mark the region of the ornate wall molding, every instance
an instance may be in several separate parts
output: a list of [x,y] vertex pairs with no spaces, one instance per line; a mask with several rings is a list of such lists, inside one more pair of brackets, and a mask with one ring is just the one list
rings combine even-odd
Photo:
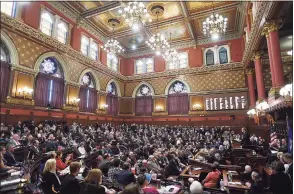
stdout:
[[95,69],[104,74],[113,76],[114,77],[123,80],[125,76],[122,75],[118,72],[113,71],[109,69],[99,61],[95,61],[88,57],[75,50],[69,46],[65,45],[61,43],[57,40],[51,37],[46,35],[39,31],[30,27],[22,22],[1,13],[1,19],[2,27],[7,28],[7,30],[15,30],[20,32],[23,34],[28,35],[29,38],[39,41],[47,46],[51,46],[52,47],[60,53],[67,55],[93,69]]
[[263,1],[265,2],[260,2],[258,9],[259,10],[256,15],[253,23],[249,37],[249,39],[245,45],[245,49],[242,60],[242,65],[243,63],[245,67],[248,65],[251,59],[253,51],[257,49],[262,37],[263,25],[265,24],[266,20],[271,18],[273,13],[273,10],[277,3],[278,2],[268,1]]
[[208,66],[199,67],[182,69],[171,70],[167,70],[163,72],[159,72],[146,74],[138,75],[126,76],[126,81],[138,80],[143,79],[147,79],[163,77],[172,76],[176,76],[186,74],[184,75],[193,74],[203,74],[208,73],[214,71],[239,69],[244,67],[243,66],[241,63],[231,63],[229,64],[218,65]]

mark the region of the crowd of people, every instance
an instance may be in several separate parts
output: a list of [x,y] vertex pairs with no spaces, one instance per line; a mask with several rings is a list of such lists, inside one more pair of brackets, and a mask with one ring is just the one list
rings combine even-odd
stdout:
[[[200,182],[191,180],[190,193],[203,193],[203,187],[210,188],[219,187],[220,175],[219,165],[231,164],[232,140],[240,138],[243,143],[265,145],[264,139],[251,136],[243,128],[241,138],[228,128],[222,127],[205,127],[167,126],[163,127],[150,125],[122,125],[114,126],[110,124],[99,124],[84,126],[77,123],[68,126],[66,122],[45,121],[37,125],[32,121],[25,121],[13,126],[7,127],[1,124],[0,133],[0,141],[2,145],[0,151],[1,169],[9,172],[18,171],[23,164],[14,157],[14,149],[25,145],[29,150],[23,161],[36,159],[46,153],[51,157],[40,166],[41,178],[40,187],[45,194],[52,194],[59,193],[63,194],[106,193],[115,193],[119,191],[130,194],[134,193],[159,193],[155,187],[150,186],[150,181],[169,180],[174,181],[173,177],[179,176],[189,163],[191,158],[212,164],[212,170]],[[282,176],[292,174],[292,157],[285,153],[274,163],[274,176],[270,178],[275,180]],[[253,193],[264,193],[260,175],[247,166],[243,175],[245,184],[250,187]],[[99,152],[96,161],[84,168],[82,182],[77,179],[82,167],[80,162],[76,162],[77,158],[73,152],[77,152],[77,155],[89,155],[94,152]],[[64,156],[62,151],[71,147],[74,151]],[[70,174],[64,177],[61,172],[68,167]],[[276,185],[269,185],[274,189]],[[289,178],[291,184],[292,177]]]

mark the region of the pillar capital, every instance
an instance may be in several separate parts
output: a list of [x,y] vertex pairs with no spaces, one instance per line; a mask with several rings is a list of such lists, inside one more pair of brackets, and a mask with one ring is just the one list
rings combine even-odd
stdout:
[[259,51],[255,51],[252,56],[252,60],[256,60],[261,58],[262,53]]
[[268,30],[268,33],[275,31],[277,31],[279,28],[282,22],[282,19],[278,19],[274,20],[271,20],[267,22],[266,22],[265,26]]
[[260,33],[264,36],[268,37],[269,35],[269,30],[268,26],[264,26],[262,30],[262,33]]
[[246,69],[246,74],[247,76],[255,74],[254,73],[254,69],[250,68],[251,69]]

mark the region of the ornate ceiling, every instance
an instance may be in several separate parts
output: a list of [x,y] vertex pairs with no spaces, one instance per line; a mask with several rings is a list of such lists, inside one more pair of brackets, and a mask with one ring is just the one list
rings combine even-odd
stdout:
[[[177,48],[189,47],[204,44],[211,43],[212,39],[203,35],[202,23],[208,16],[212,14],[212,9],[216,13],[220,14],[228,18],[227,33],[219,40],[227,40],[241,37],[243,30],[246,6],[247,6],[247,2],[234,1],[224,2],[226,1],[212,2],[180,2],[176,1],[170,2],[149,2],[145,1],[144,4],[152,18],[152,22],[146,25],[146,27],[140,31],[134,32],[126,23],[121,15],[118,11],[125,2],[116,2],[112,1],[108,2],[94,1],[81,1],[77,2],[61,2],[67,7],[79,14],[81,18],[86,19],[96,27],[104,37],[111,37],[113,30],[108,24],[108,19],[113,18],[120,20],[120,25],[114,30],[115,36],[126,50],[126,56],[137,56],[143,54],[149,54],[150,50],[145,43],[149,36],[158,31],[165,34],[165,36],[169,38],[171,32],[172,45]],[[156,16],[152,15],[151,10],[153,6],[158,4],[165,8],[162,15],[158,19],[158,23]],[[136,49],[131,48],[135,43]]]

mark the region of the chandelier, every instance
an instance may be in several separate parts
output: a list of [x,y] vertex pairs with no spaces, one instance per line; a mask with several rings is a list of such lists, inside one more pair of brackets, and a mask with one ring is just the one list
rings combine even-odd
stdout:
[[[220,35],[220,34],[224,34],[226,32],[227,24],[228,19],[223,17],[222,15],[216,14],[214,12],[214,8],[211,16],[206,19],[207,20],[203,22],[203,32],[205,36],[210,36],[214,39],[218,39]],[[211,5],[213,6],[213,4]]]
[[[171,48],[171,49],[166,50],[163,54],[164,55],[162,55],[166,62],[168,63],[172,63],[176,65],[179,61],[179,55],[176,49]],[[170,34],[170,42],[171,40],[171,32]]]
[[101,46],[102,49],[108,53],[110,53],[114,55],[117,53],[120,53],[125,51],[123,47],[120,44],[114,37],[114,27],[116,27],[120,24],[119,20],[115,19],[110,19],[109,18],[108,23],[113,29],[113,37],[108,40],[107,40],[106,44],[103,45],[105,46]]
[[[168,42],[164,36],[164,35],[158,32],[157,34],[153,34],[150,38],[150,39],[146,41],[146,43],[150,48],[156,52],[156,55],[160,55],[161,54],[163,50],[170,48],[170,46]],[[157,18],[157,25],[158,23],[158,18],[159,14],[163,12],[164,10],[165,9],[161,6],[158,5],[151,8],[151,11],[156,14]],[[158,30],[158,24],[157,26],[157,32]]]
[[279,92],[281,96],[282,96],[286,99],[288,100],[289,98],[289,100],[292,99],[293,88],[293,84],[291,83],[292,84],[288,84],[281,88]]
[[145,6],[142,2],[129,2],[127,6],[123,9],[120,9],[119,12],[124,18],[126,22],[127,23],[128,23],[131,28],[136,31],[143,27],[146,23],[147,22],[152,22],[152,20],[147,12],[147,10]]

